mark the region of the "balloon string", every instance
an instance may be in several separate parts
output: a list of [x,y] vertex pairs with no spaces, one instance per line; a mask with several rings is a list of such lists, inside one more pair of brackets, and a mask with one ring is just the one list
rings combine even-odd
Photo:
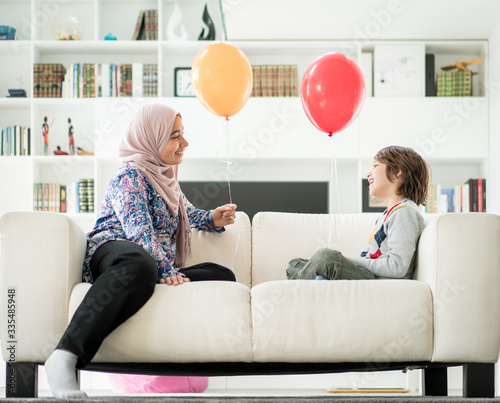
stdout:
[[[331,192],[330,190],[331,199],[329,200],[333,201],[333,195],[334,187],[336,188],[337,200],[337,215],[341,214],[340,213],[340,198],[338,182],[337,162],[336,155],[336,150],[335,143],[332,138],[332,156],[331,165],[330,180]],[[328,243],[331,247],[332,243],[333,218],[333,209],[331,208],[330,214],[329,237]],[[336,235],[338,238],[341,234],[341,231],[336,231]],[[332,206],[332,203],[329,204]]]
[[[217,159],[221,162],[226,163],[227,177],[228,188],[229,198],[229,203],[232,204],[231,180],[230,179],[230,168],[231,162],[229,159],[229,119],[225,118],[219,126],[218,134],[217,139]],[[225,160],[221,158],[220,153],[220,139],[222,131],[224,131],[226,136],[226,156]],[[233,270],[234,264],[236,257],[241,235],[240,228],[238,225],[238,235],[232,260],[230,268]]]
[[[231,184],[230,181],[230,166],[232,162],[229,159],[229,141],[228,124],[229,120],[227,118],[221,122],[218,132],[217,151],[217,159],[221,162],[226,164],[229,199],[230,204],[232,204]],[[222,131],[226,132],[225,133],[226,139],[226,156],[224,160],[221,156],[220,147],[221,139],[220,139]]]

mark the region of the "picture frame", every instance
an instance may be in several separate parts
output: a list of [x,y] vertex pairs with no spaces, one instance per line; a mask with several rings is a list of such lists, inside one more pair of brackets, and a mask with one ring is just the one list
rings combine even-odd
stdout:
[[196,95],[193,87],[191,81],[191,67],[176,67],[174,70],[174,97],[195,97]]
[[386,206],[385,201],[381,199],[371,195],[369,191],[369,184],[368,179],[362,179],[362,212],[378,212],[382,213],[386,210]]

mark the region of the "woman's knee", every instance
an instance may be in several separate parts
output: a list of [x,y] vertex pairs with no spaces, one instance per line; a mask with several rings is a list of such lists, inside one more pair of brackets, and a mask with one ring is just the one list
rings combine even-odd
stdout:
[[231,281],[236,282],[236,277],[233,271],[228,268],[223,266],[217,265],[216,268],[219,274],[222,281]]
[[154,288],[154,286],[158,280],[158,271],[156,263],[152,256],[144,250],[134,250],[122,254],[119,258],[119,268],[118,272],[122,277],[123,282],[133,287],[141,287]]
[[223,274],[223,280],[225,281],[229,281],[236,282],[237,280],[235,275],[233,271],[227,268],[225,268],[225,270]]

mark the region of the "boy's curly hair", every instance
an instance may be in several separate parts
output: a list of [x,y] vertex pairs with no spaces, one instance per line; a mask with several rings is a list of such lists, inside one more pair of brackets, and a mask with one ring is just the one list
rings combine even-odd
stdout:
[[430,174],[428,165],[419,154],[412,149],[407,147],[397,146],[390,146],[382,149],[375,155],[374,160],[384,163],[387,167],[387,176],[389,181],[393,182],[399,172],[401,172],[402,183],[396,193],[412,200],[418,205],[426,205]]

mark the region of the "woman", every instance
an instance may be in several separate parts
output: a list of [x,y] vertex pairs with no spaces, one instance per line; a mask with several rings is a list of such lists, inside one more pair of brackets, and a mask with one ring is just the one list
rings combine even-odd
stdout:
[[[181,191],[177,179],[177,165],[181,163],[188,143],[184,137],[181,115],[167,105],[156,104],[145,106],[131,123],[120,147],[119,153],[123,164],[111,180],[102,201],[98,218],[93,229],[87,236],[87,250],[83,270],[83,281],[94,283],[78,308],[60,342],[45,364],[48,382],[54,396],[63,399],[87,397],[85,393],[79,390],[76,380],[75,369],[85,367],[93,358],[105,337],[142,307],[151,296],[157,283],[177,286],[190,281],[213,280],[235,281],[235,277],[231,270],[213,263],[204,263],[185,268],[185,259],[190,250],[191,227],[220,232],[224,231],[224,226],[234,223],[236,205],[229,204],[210,211],[197,210],[185,197]],[[112,298],[99,298],[105,293]]]

